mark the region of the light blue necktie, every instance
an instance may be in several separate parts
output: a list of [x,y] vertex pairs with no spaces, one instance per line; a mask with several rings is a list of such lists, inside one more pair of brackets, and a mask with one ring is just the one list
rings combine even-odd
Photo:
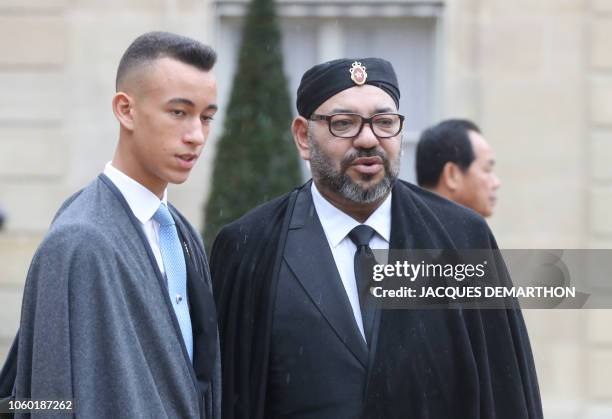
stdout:
[[153,219],[159,223],[159,245],[165,270],[170,299],[178,321],[182,335],[190,360],[193,360],[193,341],[191,320],[188,305],[186,279],[186,266],[181,244],[178,235],[174,220],[171,215],[167,207],[162,203],[159,208],[153,216]]

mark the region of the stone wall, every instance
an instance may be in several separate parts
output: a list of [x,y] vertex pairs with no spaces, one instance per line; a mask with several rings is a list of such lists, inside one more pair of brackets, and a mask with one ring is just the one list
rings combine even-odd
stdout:
[[[595,248],[612,248],[612,165],[610,161],[612,154],[612,2],[608,0],[590,0],[585,15],[585,35],[586,39],[584,72],[586,93],[585,116],[586,127],[585,138],[585,145],[588,162],[588,169],[585,175],[588,194],[587,205],[588,211],[588,246]],[[587,314],[585,369],[587,373],[586,396],[591,417],[612,416],[612,386],[610,382],[612,375],[612,310],[591,310]]]
[[[497,171],[502,181],[499,206],[490,224],[502,248],[557,248],[612,247],[612,81],[612,0],[446,0],[439,24],[439,50],[437,116],[444,117],[469,117],[478,122],[497,153]],[[0,234],[0,355],[3,359],[17,327],[23,282],[32,255],[60,203],[95,176],[112,156],[118,130],[110,108],[116,67],[121,53],[135,36],[150,29],[170,29],[216,45],[215,9],[212,0],[5,0],[0,3],[0,204],[10,214],[6,231]],[[612,327],[611,311],[528,311],[525,315],[532,340],[547,418],[612,418]],[[188,183],[170,191],[170,197],[199,228],[215,146],[214,133]],[[286,7],[291,7],[291,0],[282,0]]]
[[[576,0],[529,0],[508,2],[503,0],[457,1],[447,2],[445,55],[446,61],[445,116],[463,116],[472,118],[478,122],[497,155],[497,172],[502,181],[499,204],[491,225],[501,248],[610,248],[612,243],[612,170],[609,162],[612,155],[612,20],[612,2]],[[547,418],[595,418],[612,417],[612,345],[611,312],[606,310],[525,310],[525,316],[530,334]]]

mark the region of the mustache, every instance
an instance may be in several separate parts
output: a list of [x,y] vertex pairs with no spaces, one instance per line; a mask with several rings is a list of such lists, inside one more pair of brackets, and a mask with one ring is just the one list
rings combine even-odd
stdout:
[[354,161],[359,158],[370,157],[380,157],[383,162],[384,167],[388,169],[389,165],[389,162],[387,154],[385,151],[379,148],[372,149],[355,149],[351,150],[345,155],[340,164],[341,168],[343,172],[347,170],[349,166],[351,166]]

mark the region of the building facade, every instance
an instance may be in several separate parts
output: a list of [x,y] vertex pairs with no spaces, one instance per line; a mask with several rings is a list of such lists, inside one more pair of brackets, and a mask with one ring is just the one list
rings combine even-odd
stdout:
[[[401,177],[412,181],[414,143],[423,128],[447,117],[468,117],[478,123],[497,154],[497,171],[502,181],[499,205],[490,224],[502,248],[612,248],[612,235],[612,77],[612,0],[278,0],[287,78],[293,96],[303,72],[314,63],[342,56],[381,56],[395,63],[402,90],[401,111],[407,116]],[[0,233],[0,354],[5,355],[18,326],[23,283],[31,257],[61,202],[96,176],[111,157],[119,131],[110,108],[116,67],[123,51],[136,36],[148,30],[168,30],[191,36],[213,45],[219,53],[218,72],[221,111],[202,157],[187,184],[169,190],[170,199],[201,229],[203,209],[209,190],[216,140],[222,129],[223,113],[231,87],[240,40],[240,27],[247,3],[243,0],[1,0],[0,8],[0,205],[8,215],[4,231]],[[612,418],[612,310],[527,310],[525,314],[532,340],[547,418]]]

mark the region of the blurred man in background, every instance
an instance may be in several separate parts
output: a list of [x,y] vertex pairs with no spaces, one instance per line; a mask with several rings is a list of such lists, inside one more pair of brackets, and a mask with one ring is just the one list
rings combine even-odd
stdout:
[[0,208],[0,231],[2,231],[4,226],[4,223],[6,218],[6,214],[3,209],[1,205]]
[[492,216],[497,199],[497,191],[501,184],[499,179],[493,172],[495,161],[493,152],[490,146],[482,135],[478,126],[469,120],[457,119],[444,120],[436,125],[425,130],[422,134],[417,146],[416,159],[417,182],[421,186],[431,190],[444,197],[474,210],[484,217]]

